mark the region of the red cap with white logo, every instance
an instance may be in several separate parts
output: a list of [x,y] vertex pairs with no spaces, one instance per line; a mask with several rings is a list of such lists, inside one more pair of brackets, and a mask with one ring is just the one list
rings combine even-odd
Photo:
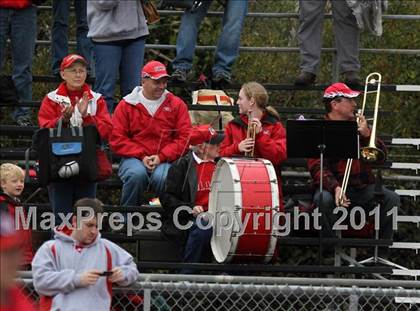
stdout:
[[163,77],[170,77],[170,76],[167,71],[166,66],[162,63],[158,61],[150,61],[143,67],[142,72],[142,78],[150,78],[156,80],[157,80]]
[[349,88],[346,84],[342,83],[335,83],[331,85],[325,90],[323,97],[326,98],[344,97],[348,98],[352,98],[356,97],[361,93],[358,91],[356,91]]

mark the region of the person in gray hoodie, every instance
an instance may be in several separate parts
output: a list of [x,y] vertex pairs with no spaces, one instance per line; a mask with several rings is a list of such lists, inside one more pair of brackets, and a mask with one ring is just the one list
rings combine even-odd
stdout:
[[71,226],[55,229],[55,238],[43,244],[37,252],[32,262],[33,280],[34,287],[40,296],[40,310],[58,310],[62,311],[71,310],[110,310],[112,297],[112,285],[127,286],[137,280],[139,273],[131,255],[115,244],[101,237],[98,228],[98,221],[99,215],[102,211],[102,202],[96,199],[86,198],[79,200],[75,203],[71,220]]
[[87,18],[89,29],[88,36],[92,41],[94,45],[95,61],[95,68],[96,76],[94,90],[99,93],[103,94],[107,102],[109,112],[112,113],[115,107],[116,103],[114,96],[116,82],[119,73],[120,81],[121,97],[123,97],[131,92],[134,88],[140,84],[140,71],[143,66],[145,43],[145,38],[149,33],[142,7],[141,1],[105,0],[87,0]]

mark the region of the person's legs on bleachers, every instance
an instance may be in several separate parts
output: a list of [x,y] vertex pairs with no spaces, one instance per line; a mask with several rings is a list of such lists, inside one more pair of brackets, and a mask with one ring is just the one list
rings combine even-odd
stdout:
[[120,163],[118,174],[123,183],[121,201],[121,205],[125,206],[136,205],[141,204],[141,198],[144,192],[147,188],[149,183],[149,175],[146,168],[143,163],[143,162],[135,158],[123,158]]
[[157,196],[160,196],[164,190],[166,178],[171,165],[171,164],[166,162],[158,165],[151,175],[150,179],[151,189],[155,192]]
[[240,40],[244,22],[248,7],[248,0],[238,0],[236,1],[227,1],[223,17],[223,28],[218,40],[215,56],[215,62],[212,70],[213,80],[219,80],[224,79],[228,82],[230,82],[231,68],[239,53]]
[[108,110],[111,114],[113,112],[116,104],[115,95],[115,88],[120,66],[122,54],[122,46],[117,43],[113,44],[108,42],[104,43],[94,42],[95,64],[95,74],[96,74],[94,91],[95,91],[103,95],[107,103]]
[[[32,60],[34,55],[35,43],[37,31],[37,12],[35,6],[31,6],[25,9],[15,10],[15,11],[11,19],[11,36],[12,58],[12,65],[13,69],[12,78],[16,87],[20,101],[32,101]],[[31,110],[27,107],[17,107],[12,114],[14,120],[21,126],[27,126],[32,124],[31,119]]]
[[300,66],[301,72],[296,80],[295,84],[312,84],[315,80],[317,74],[318,74],[321,55],[322,39],[322,34],[324,19],[324,12],[326,0],[299,0],[299,20],[298,41],[300,52]]
[[[395,207],[399,208],[400,204],[400,200],[398,195],[394,192],[382,186],[383,196],[383,202],[379,212],[380,213],[379,236],[382,239],[392,239],[393,235],[393,219],[391,214],[388,216],[387,214]],[[378,205],[377,198],[375,198],[375,186],[376,185],[372,184],[365,187],[364,189],[356,190],[352,187],[348,188],[347,194],[351,202],[352,206],[359,206],[363,208],[366,212],[366,218],[368,217],[368,213],[372,210]]]
[[[212,228],[205,229],[199,228],[199,227],[194,219],[194,223],[189,230],[187,241],[185,246],[183,263],[198,263],[202,262],[203,257],[207,252],[210,247],[210,242],[212,234]],[[182,274],[190,274],[194,272],[192,269],[183,269],[179,272]],[[203,227],[205,227],[209,224],[203,220],[202,223]]]
[[51,207],[54,214],[55,220],[55,226],[59,226],[62,222],[62,218],[57,214],[62,213],[65,215],[72,213],[73,207],[73,202],[76,184],[72,183],[61,182],[56,182],[48,184],[48,191]]
[[52,73],[58,77],[60,73],[60,67],[62,60],[68,53],[68,25],[70,9],[70,0],[53,0],[52,6],[53,12],[53,23],[51,37],[52,66]]
[[74,198],[73,199],[74,203],[78,200],[84,198],[96,198],[97,185],[96,181],[92,183],[77,183],[75,186]]
[[[316,190],[313,201],[318,208],[318,213],[322,213],[320,222],[322,234],[323,237],[335,237],[335,234],[333,230],[333,226],[336,220],[336,215],[332,214],[335,207],[335,200],[333,196],[330,192],[323,190],[322,195],[322,203],[321,202],[321,198],[320,191]],[[319,205],[323,204],[323,208]]]
[[181,19],[181,24],[178,32],[176,46],[176,57],[172,64],[173,71],[172,78],[181,81],[185,81],[187,76],[187,72],[191,71],[197,40],[199,27],[209,8],[212,2],[213,1],[204,1],[193,13],[188,10],[185,11]]
[[334,30],[335,44],[337,51],[338,64],[340,72],[345,74],[345,83],[351,85],[360,84],[360,80],[358,80],[358,74],[360,70],[359,51],[359,42],[360,32],[354,14],[345,1],[331,1],[332,5],[333,26]]
[[398,211],[398,209],[401,205],[400,198],[398,194],[391,190],[390,190],[383,186],[382,190],[384,195],[383,203],[384,203],[383,207],[380,212],[380,222],[381,220],[380,229],[380,238],[387,239],[392,239],[394,232],[394,228],[397,224],[393,223],[394,219],[391,214],[388,217],[388,213],[391,213],[392,208],[396,208],[396,214]]
[[94,72],[94,68],[95,68],[94,64],[93,45],[90,38],[87,37],[88,32],[87,15],[87,0],[74,0],[74,4],[76,16],[76,33],[77,49],[78,53],[84,57],[88,61],[89,67],[88,65],[88,70],[91,77],[95,75]]
[[131,40],[123,46],[122,51],[121,61],[120,68],[120,78],[121,98],[128,94],[132,92],[134,88],[140,85],[141,76],[140,73],[142,69],[144,60],[145,40],[146,38],[142,37],[135,40]]

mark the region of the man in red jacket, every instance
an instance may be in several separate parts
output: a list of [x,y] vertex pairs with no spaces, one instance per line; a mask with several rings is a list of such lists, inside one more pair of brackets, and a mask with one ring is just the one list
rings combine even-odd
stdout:
[[[32,60],[34,53],[35,43],[37,31],[37,15],[35,4],[39,4],[42,0],[35,1],[29,0],[0,0],[0,72],[2,72],[6,57],[6,41],[10,35],[12,60],[12,78],[20,101],[32,101]],[[12,115],[13,118],[18,125],[23,126],[31,125],[31,114],[28,107],[17,107]]]
[[142,203],[141,197],[144,191],[152,189],[158,196],[162,193],[165,181],[171,163],[184,154],[186,150],[191,128],[191,123],[186,104],[178,97],[166,90],[169,75],[164,64],[157,61],[150,61],[142,68],[142,86],[137,87],[120,101],[113,115],[113,130],[110,140],[110,145],[114,152],[122,157],[118,174],[123,183],[121,205],[137,205]]

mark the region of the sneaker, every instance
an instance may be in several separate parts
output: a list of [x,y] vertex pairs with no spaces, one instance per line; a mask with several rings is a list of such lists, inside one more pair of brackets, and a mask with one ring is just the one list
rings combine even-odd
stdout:
[[212,77],[212,85],[213,89],[223,89],[227,87],[231,84],[231,77],[230,73],[222,72],[216,72]]
[[171,80],[175,82],[186,82],[187,78],[188,71],[181,69],[175,69],[172,74],[171,76]]
[[308,86],[314,84],[316,79],[316,75],[315,74],[303,71],[302,71],[296,79],[294,84],[297,85],[304,86]]
[[21,117],[17,117],[15,121],[17,125],[24,127],[25,126],[33,126],[33,124],[30,116],[19,116]]
[[344,83],[350,87],[351,88],[357,87],[361,87],[363,86],[361,81],[359,77],[357,72],[353,71],[343,72],[344,79]]

